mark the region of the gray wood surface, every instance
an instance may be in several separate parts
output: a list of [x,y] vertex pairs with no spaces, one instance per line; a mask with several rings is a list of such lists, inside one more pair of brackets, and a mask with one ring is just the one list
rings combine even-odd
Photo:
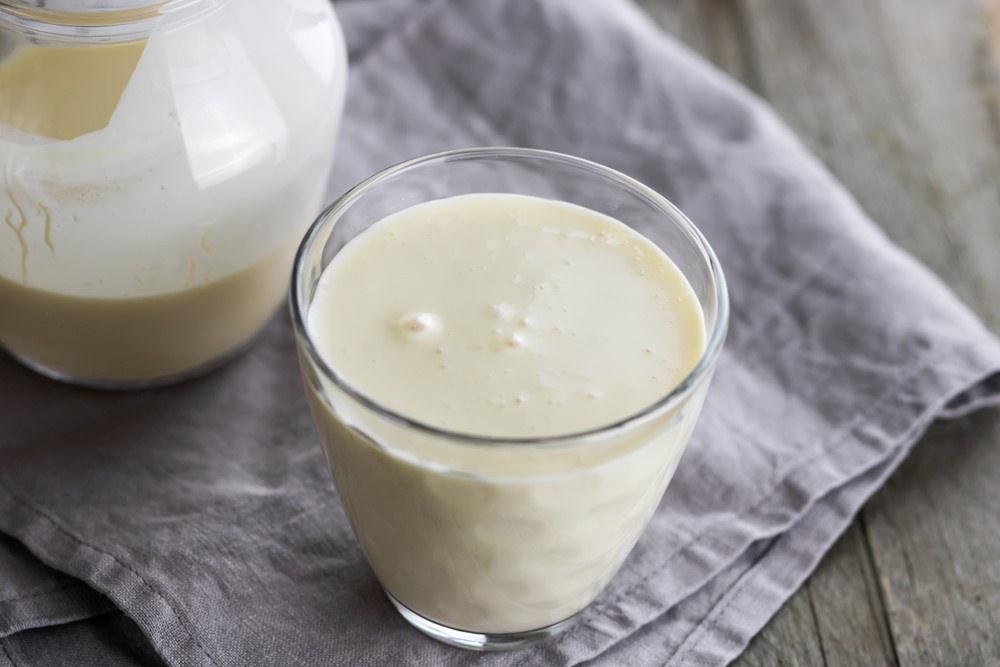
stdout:
[[[888,235],[934,270],[997,332],[1000,327],[1000,0],[639,0],[660,25],[764,97],[841,180]],[[739,665],[1000,665],[1000,410],[988,410],[965,420],[935,425],[888,484],[871,501],[805,585],[749,646]]]

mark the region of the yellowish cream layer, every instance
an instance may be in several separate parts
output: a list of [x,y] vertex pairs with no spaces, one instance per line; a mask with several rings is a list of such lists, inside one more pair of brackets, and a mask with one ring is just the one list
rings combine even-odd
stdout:
[[206,364],[247,342],[265,323],[285,296],[295,241],[249,267],[212,282],[181,291],[136,298],[79,297],[40,290],[0,278],[0,340],[12,352],[50,370],[79,379],[110,382],[148,380],[177,376]]
[[80,46],[25,44],[0,62],[0,123],[14,127],[23,132],[58,140],[69,140],[107,126],[145,47],[145,39],[130,42]]

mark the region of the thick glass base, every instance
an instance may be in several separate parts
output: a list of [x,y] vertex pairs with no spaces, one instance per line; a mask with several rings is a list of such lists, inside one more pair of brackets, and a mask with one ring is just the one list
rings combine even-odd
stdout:
[[484,634],[451,628],[432,621],[416,613],[401,603],[386,591],[387,596],[406,621],[425,634],[448,645],[477,651],[499,651],[525,648],[547,639],[564,631],[576,623],[582,611],[567,619],[540,629],[514,633],[498,634]]

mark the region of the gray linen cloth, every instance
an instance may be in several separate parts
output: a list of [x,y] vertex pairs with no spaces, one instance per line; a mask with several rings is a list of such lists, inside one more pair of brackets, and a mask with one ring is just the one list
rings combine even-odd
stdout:
[[251,352],[216,373],[174,388],[129,394],[96,393],[51,383],[0,356],[0,533],[0,664],[331,665],[723,664],[735,657],[795,589],[934,418],[959,416],[1000,396],[1000,344],[931,274],[887,241],[847,194],[760,101],[664,35],[625,0],[371,1],[338,4],[353,59],[347,113],[330,197],[385,165],[426,152],[472,145],[523,145],[572,153],[610,165],[651,185],[683,208],[713,243],[728,274],[732,298],[731,333],[701,423],[664,499],[633,554],[575,629],[539,647],[514,653],[479,655],[444,647],[408,628],[386,601],[357,547],[329,479],[305,404],[288,319],[282,312]]

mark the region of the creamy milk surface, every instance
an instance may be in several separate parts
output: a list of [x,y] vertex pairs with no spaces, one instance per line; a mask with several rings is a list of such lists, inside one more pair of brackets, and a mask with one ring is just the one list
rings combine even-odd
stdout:
[[[525,438],[577,433],[617,422],[659,401],[691,372],[705,348],[705,326],[699,302],[684,276],[663,251],[624,224],[581,207],[551,200],[507,194],[475,194],[428,202],[388,217],[348,243],[324,272],[309,310],[307,328],[320,356],[354,389],[395,412],[437,428],[497,438]],[[422,432],[379,417],[325,380],[307,377],[312,405],[337,487],[362,547],[386,590],[413,611],[450,627],[484,633],[510,633],[540,628],[569,618],[586,606],[614,574],[658,503],[692,429],[702,397],[701,388],[684,405],[595,438],[543,444],[468,443]]]
[[516,437],[564,434],[606,425],[650,405],[670,391],[693,369],[705,344],[701,309],[686,279],[660,249],[627,226],[586,209],[559,202],[521,196],[479,194],[428,203],[378,223],[346,246],[324,274],[309,313],[309,325],[321,353],[352,385],[390,409],[442,428],[481,435]]

